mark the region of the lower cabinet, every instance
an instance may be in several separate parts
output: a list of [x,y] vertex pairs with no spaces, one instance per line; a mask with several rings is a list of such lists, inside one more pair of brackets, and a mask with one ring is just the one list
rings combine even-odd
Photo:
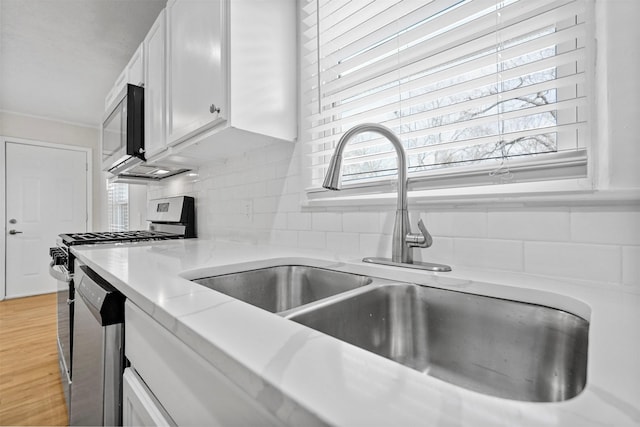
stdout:
[[170,417],[152,393],[144,383],[135,370],[131,368],[127,368],[124,373],[123,380],[123,426],[176,426],[176,424]]
[[[148,421],[154,425],[171,425],[244,426],[283,426],[282,422],[268,411],[255,399],[224,375],[220,369],[201,356],[134,304],[127,300],[125,307],[125,351],[133,369],[126,374],[125,383],[130,380],[136,385],[130,387],[123,401],[124,425],[146,425]],[[155,416],[160,416],[161,421],[155,421]]]

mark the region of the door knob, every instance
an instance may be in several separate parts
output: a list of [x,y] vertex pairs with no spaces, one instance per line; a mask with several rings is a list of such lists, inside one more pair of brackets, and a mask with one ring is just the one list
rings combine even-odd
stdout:
[[11,229],[9,232],[9,234],[13,235],[18,234],[24,233],[21,231],[16,231],[15,229]]
[[17,220],[13,218],[9,220],[9,223],[12,224],[16,224],[17,222]]

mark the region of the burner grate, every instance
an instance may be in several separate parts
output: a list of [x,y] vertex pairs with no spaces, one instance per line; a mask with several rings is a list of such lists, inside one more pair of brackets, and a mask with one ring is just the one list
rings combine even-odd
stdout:
[[75,233],[61,235],[63,243],[68,246],[84,244],[119,242],[126,242],[150,240],[165,240],[182,238],[183,235],[165,232],[142,230],[136,231],[108,232],[97,232]]

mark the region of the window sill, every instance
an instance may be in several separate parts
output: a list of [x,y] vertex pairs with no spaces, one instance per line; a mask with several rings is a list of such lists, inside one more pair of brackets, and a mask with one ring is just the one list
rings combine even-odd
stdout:
[[[445,209],[449,208],[502,207],[547,207],[640,205],[640,188],[598,190],[591,188],[591,183],[586,179],[570,180],[515,184],[503,186],[484,186],[449,189],[415,190],[408,193],[409,209],[427,205],[431,208]],[[395,191],[361,195],[349,194],[340,195],[340,192],[331,192],[327,191],[315,193],[302,204],[305,208],[395,208],[397,197]]]

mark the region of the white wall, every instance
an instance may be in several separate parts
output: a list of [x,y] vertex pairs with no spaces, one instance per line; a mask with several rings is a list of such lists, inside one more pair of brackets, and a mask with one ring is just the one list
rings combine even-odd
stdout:
[[[627,200],[608,205],[600,203],[562,204],[534,207],[504,207],[420,208],[409,206],[414,228],[419,214],[435,237],[431,248],[414,252],[418,259],[449,264],[455,267],[474,267],[589,280],[616,286],[625,286],[631,291],[640,292],[640,200]],[[390,256],[393,208],[302,208],[300,202],[304,197],[299,144],[282,144],[265,148],[201,168],[197,178],[175,177],[165,183],[150,185],[149,198],[186,194],[196,197],[199,237],[223,237],[246,241],[262,242],[293,247],[326,249],[354,258],[369,256]],[[639,40],[640,36],[632,17],[640,16],[640,2],[633,0],[600,1],[596,1],[598,52],[596,67],[596,96],[593,103],[596,114],[595,142],[602,159],[600,183],[604,189],[640,188],[640,167],[636,164],[640,158],[640,114],[636,76],[640,75],[640,57],[637,50],[616,45],[623,40]]]
[[[91,148],[93,157],[92,168],[92,191],[93,195],[92,216],[93,230],[104,230],[106,223],[106,198],[104,181],[105,177],[101,171],[99,145],[100,139],[99,129],[74,124],[55,121],[47,119],[4,112],[0,112],[0,136],[28,139],[39,141],[79,146]],[[4,174],[4,163],[2,166]]]

